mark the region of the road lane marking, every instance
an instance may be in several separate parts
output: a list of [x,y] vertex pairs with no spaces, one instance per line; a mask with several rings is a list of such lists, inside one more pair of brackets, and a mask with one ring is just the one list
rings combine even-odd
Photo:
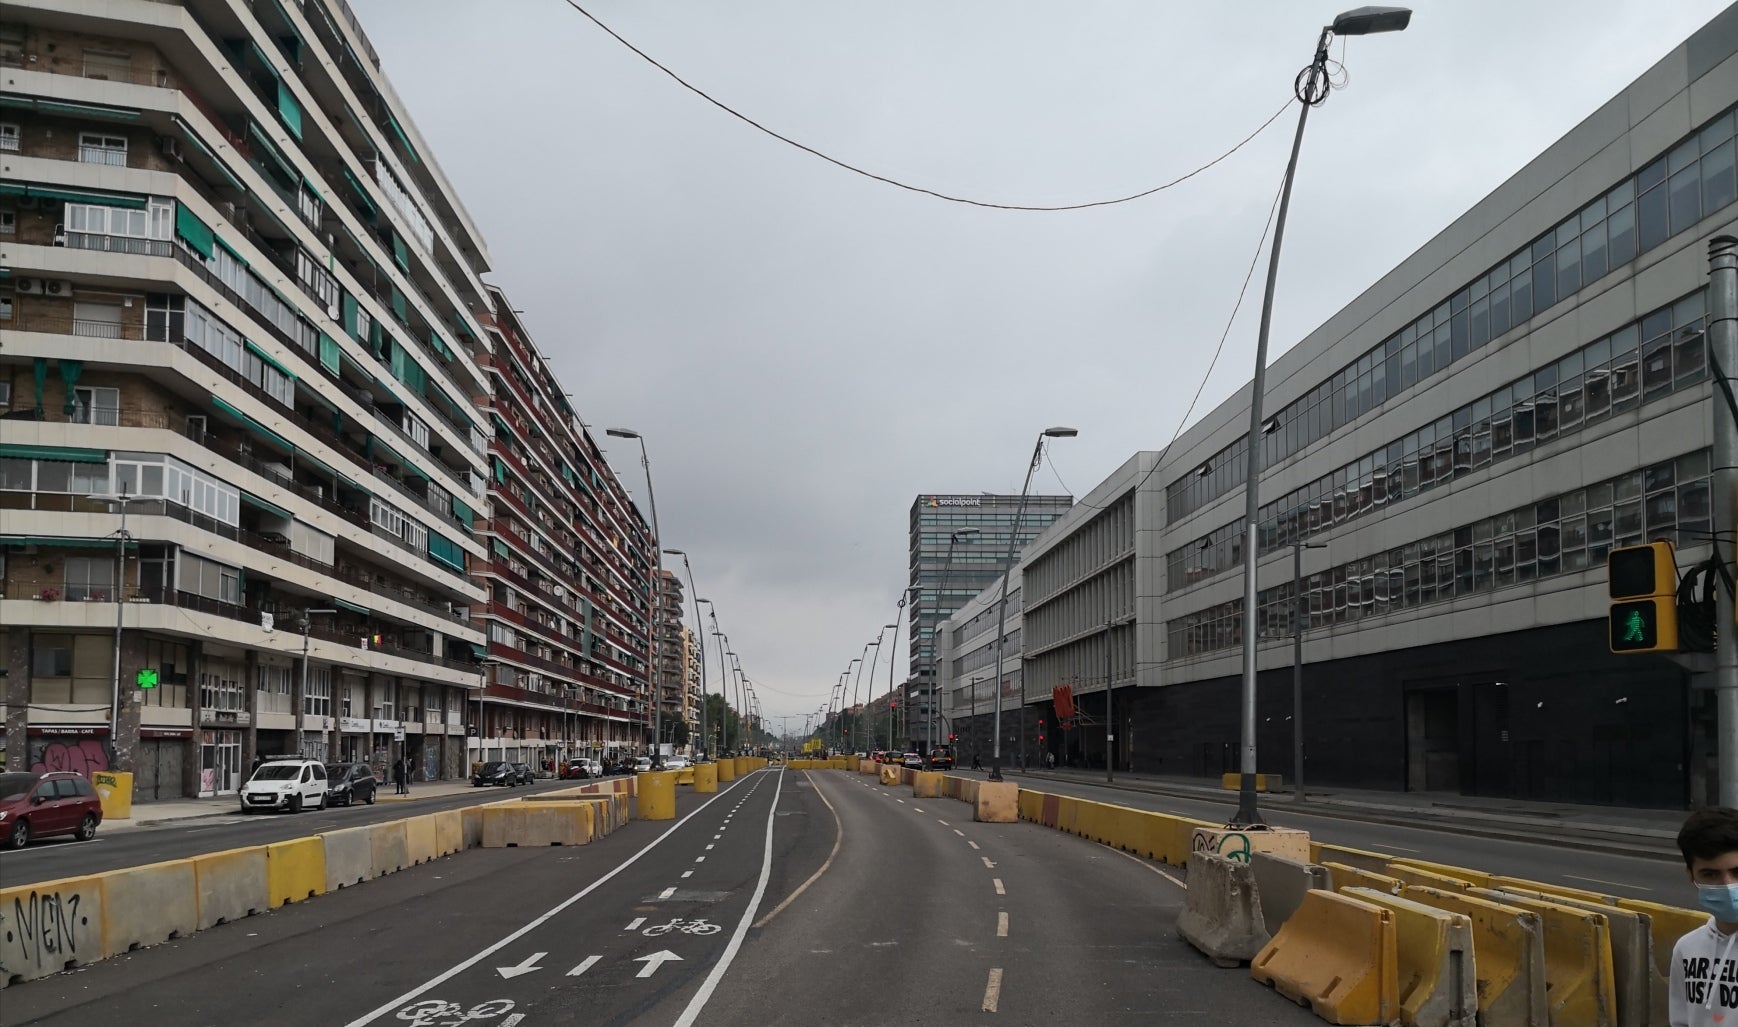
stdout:
[[696,857],[695,862],[698,863],[704,863],[707,858],[703,855]]
[[[638,851],[579,891],[536,918],[465,960],[438,975],[348,1023],[345,1027],[363,1027],[409,1003],[430,990],[479,963],[552,919],[620,874],[669,837],[714,802],[729,792],[725,791],[716,794],[676,822]],[[731,789],[739,786],[733,782]]]
[[715,844],[708,844],[704,847],[706,851],[711,851],[715,848]]
[[982,860],[986,869],[995,869],[996,864],[987,857],[980,857]]
[[782,793],[782,770],[776,779],[775,793],[768,807],[762,865],[754,893],[723,953],[715,964],[682,1014],[672,1027],[692,1027],[730,966],[741,946],[763,899],[771,876],[773,853],[773,835],[779,799]]
[[666,949],[661,951],[637,958],[631,961],[639,961],[647,963],[636,975],[637,978],[650,978],[663,963],[671,961],[682,961],[682,957]]
[[1564,876],[1569,879],[1621,888],[1647,892],[1652,889],[1637,885],[1566,874]]
[[691,877],[694,872],[692,869],[685,871],[679,876],[683,879],[686,879]]
[[712,837],[715,842],[721,838],[721,834],[716,834]]
[[902,799],[896,799],[896,803],[897,802],[901,804],[904,804],[904,800]]
[[567,972],[566,976],[581,976],[601,959],[600,955],[590,955],[574,968]]
[[639,929],[646,921],[646,917],[638,917],[631,921],[624,930],[631,932]]
[[996,936],[1004,938],[1008,936],[1009,922],[1009,914],[1004,911],[998,913],[997,929]]
[[914,807],[914,811],[920,814],[926,813],[923,809]]
[[972,849],[977,850],[981,849],[979,845],[973,841],[968,840],[968,844]]
[[948,821],[938,819],[938,823],[942,826],[947,827],[951,826]]
[[1384,842],[1384,848],[1402,852],[1419,853],[1421,850],[1394,845],[1390,843]]
[[996,894],[999,896],[1005,896],[1006,893],[1003,881],[999,878],[994,878],[993,882]]
[[964,837],[964,834],[962,830],[956,828],[953,832],[962,837]]
[[505,979],[509,979],[541,969],[539,965],[534,965],[548,954],[547,952],[538,952],[526,958],[520,963],[510,967],[497,967],[497,972]]
[[998,1009],[1003,973],[1002,968],[992,968],[989,972],[982,1005],[982,1012],[996,1013]]
[[1116,848],[1107,845],[1103,847],[1126,858],[1164,878],[1181,888],[1186,890],[1187,886],[1184,881],[1140,858]]
[[658,895],[659,900],[666,900],[675,894],[677,889],[674,887],[669,887]]
[[[833,815],[836,827],[836,836],[834,845],[828,857],[812,875],[764,917],[753,926],[757,929],[761,929],[794,901],[829,869],[841,849],[843,833],[842,826],[837,811],[811,777],[811,787],[827,806]],[[805,771],[805,777],[810,773]]]

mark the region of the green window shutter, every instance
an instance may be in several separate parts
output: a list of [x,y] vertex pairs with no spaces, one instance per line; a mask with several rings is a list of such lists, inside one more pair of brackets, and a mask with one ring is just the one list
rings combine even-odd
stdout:
[[341,370],[341,353],[337,342],[323,332],[319,333],[319,356],[321,364],[335,376],[339,375]]
[[177,203],[176,216],[176,233],[192,250],[208,260],[213,257],[213,233],[211,228],[206,224],[184,204]]
[[277,85],[277,105],[279,115],[285,126],[297,140],[302,140],[302,109],[284,80],[279,79]]
[[504,541],[498,538],[492,539],[492,547],[497,555],[505,558],[511,556],[511,551]]
[[389,336],[386,341],[389,368],[394,378],[400,381],[405,381],[407,357],[405,348],[394,339]]
[[341,307],[342,325],[351,336],[359,341],[363,341],[358,332],[358,302],[355,296],[346,291],[342,295]]
[[377,359],[381,359],[384,353],[385,339],[383,328],[378,320],[370,320],[370,333],[368,341],[371,352]]
[[420,159],[408,138],[400,125],[393,116],[388,115],[387,122],[389,128],[413,162],[420,163]]
[[451,501],[452,510],[454,518],[465,530],[470,531],[474,522],[474,513],[465,502],[455,496]]
[[390,307],[401,322],[408,321],[407,304],[406,297],[396,286],[392,286],[390,292]]
[[426,396],[426,375],[422,367],[413,360],[407,360],[405,376],[402,380],[419,395]]
[[498,458],[493,458],[494,469],[493,469],[496,482],[503,485],[507,484],[507,468],[503,461]]
[[369,199],[365,187],[346,166],[343,170],[343,175],[353,192],[360,208],[368,219],[373,221],[377,216],[377,210]]
[[407,245],[403,236],[395,233],[392,240],[395,260],[403,270],[409,271],[409,258]]

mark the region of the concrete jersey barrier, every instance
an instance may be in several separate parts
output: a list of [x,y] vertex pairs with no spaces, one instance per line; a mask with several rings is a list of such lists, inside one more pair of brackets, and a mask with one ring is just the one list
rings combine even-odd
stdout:
[[1538,914],[1543,928],[1546,984],[1550,1019],[1553,1024],[1573,1024],[1588,1027],[1615,1027],[1617,1002],[1609,923],[1605,914],[1550,901],[1483,889],[1470,893]]
[[1459,890],[1447,891],[1423,887],[1407,887],[1402,896],[1447,911],[1466,915],[1472,927],[1480,1027],[1542,1027],[1549,1022],[1547,997],[1543,931],[1537,915],[1517,907],[1474,896]]
[[1257,889],[1264,921],[1274,929],[1289,919],[1302,903],[1309,890],[1333,890],[1327,868],[1260,851],[1251,852],[1250,862]]
[[101,876],[80,877],[0,889],[0,939],[11,938],[0,945],[0,988],[46,976],[106,958],[103,936],[105,917]]
[[1449,912],[1381,890],[1353,887],[1341,893],[1388,910],[1395,916],[1399,984],[1400,1022],[1407,1027],[1476,1027],[1478,1002],[1471,923],[1466,915]]
[[1278,931],[1251,963],[1251,976],[1297,1002],[1307,1003],[1318,1016],[1332,1024],[1388,1024],[1397,1018],[1400,1010],[1396,924],[1391,910],[1342,894],[1314,889],[1308,892],[1296,913]]
[[1263,918],[1253,868],[1248,864],[1205,853],[1193,853],[1188,860],[1188,882],[1184,907],[1177,922],[1178,932],[1192,945],[1219,966],[1232,967],[1251,962],[1272,937]]

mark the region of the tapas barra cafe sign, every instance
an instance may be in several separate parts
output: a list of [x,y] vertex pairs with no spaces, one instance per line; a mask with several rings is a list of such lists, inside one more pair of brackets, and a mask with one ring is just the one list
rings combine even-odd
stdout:
[[982,505],[981,497],[941,496],[930,496],[925,498],[924,505],[930,508],[949,507],[978,507]]

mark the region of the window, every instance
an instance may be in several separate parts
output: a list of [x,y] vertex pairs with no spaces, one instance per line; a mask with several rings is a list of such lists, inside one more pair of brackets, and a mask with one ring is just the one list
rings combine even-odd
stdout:
[[32,677],[66,677],[72,674],[72,651],[70,639],[63,637],[46,638],[38,636],[32,654]]
[[131,77],[130,68],[130,54],[120,51],[103,51],[86,48],[83,53],[82,77],[94,79],[118,81],[129,81]]
[[13,152],[18,152],[20,148],[21,134],[19,125],[14,123],[0,123],[0,151]]
[[233,661],[220,660],[207,658],[199,676],[200,704],[204,711],[237,712],[245,710],[245,699],[242,680],[244,672],[242,665]]
[[329,316],[336,317],[338,313],[338,287],[332,276],[325,271],[311,255],[304,250],[298,248],[296,252],[296,268],[297,276],[308,292],[319,300]]
[[124,167],[127,165],[128,142],[127,137],[93,133],[80,133],[78,156],[78,162]]
[[122,337],[122,308],[121,304],[75,301],[73,312],[73,334],[93,337],[115,339]]
[[119,424],[119,392],[118,388],[78,387],[75,391],[75,409],[73,415],[74,423],[115,426]]
[[[0,235],[12,235],[16,234],[16,213],[12,211],[0,211]],[[10,296],[6,297],[10,302]]]
[[179,587],[181,591],[235,605],[240,603],[240,570],[227,566],[183,550],[179,564]]
[[303,703],[303,714],[323,717],[331,715],[331,669],[326,667],[309,667]]

